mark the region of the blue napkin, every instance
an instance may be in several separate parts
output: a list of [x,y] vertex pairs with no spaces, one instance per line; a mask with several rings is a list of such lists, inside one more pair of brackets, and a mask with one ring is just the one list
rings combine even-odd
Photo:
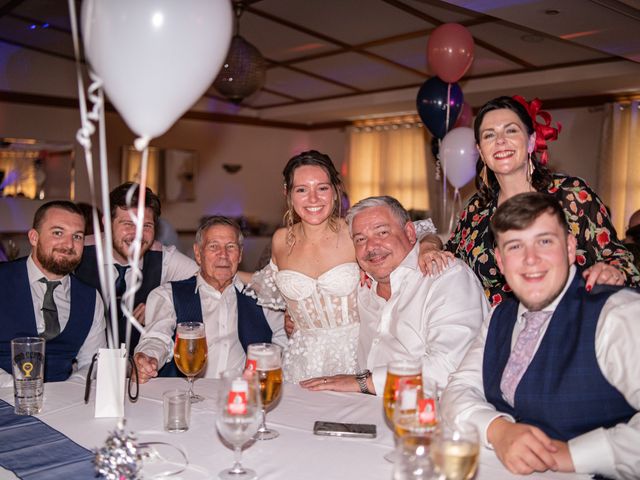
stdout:
[[60,479],[71,480],[89,480],[96,476],[93,460],[94,454],[33,416],[15,415],[13,406],[0,399],[0,465],[6,469],[11,471],[21,479],[30,480]]

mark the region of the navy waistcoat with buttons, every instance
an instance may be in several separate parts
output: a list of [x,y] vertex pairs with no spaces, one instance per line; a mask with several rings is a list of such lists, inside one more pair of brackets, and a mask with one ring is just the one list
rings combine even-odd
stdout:
[[[12,338],[28,336],[37,337],[38,335],[26,263],[27,256],[12,262],[0,263],[0,367],[8,373],[12,372],[10,353],[11,351],[10,342]],[[70,294],[71,309],[69,319],[65,327],[58,336],[46,342],[45,349],[45,382],[66,380],[72,374],[72,363],[85,340],[92,326],[97,293],[95,289],[71,275]]]
[[[255,300],[243,294],[236,287],[237,308],[238,336],[245,353],[250,343],[271,342],[272,338],[272,331],[265,317],[262,309]],[[202,322],[203,318],[199,293],[196,289],[197,277],[195,276],[185,280],[171,282],[174,307],[178,323],[187,322]],[[176,366],[173,359],[159,370],[158,376],[168,377],[183,376]]]
[[599,316],[606,301],[618,288],[594,289],[594,293],[587,293],[582,274],[578,271],[554,313],[539,347],[515,392],[514,408],[503,400],[500,385],[501,378],[510,354],[513,328],[517,319],[518,302],[510,298],[496,308],[490,323],[484,352],[483,367],[483,380],[486,399],[499,411],[512,415],[517,421],[539,427],[552,438],[565,441],[600,427],[608,428],[619,423],[627,422],[636,412],[628,403],[620,392],[607,381],[598,365],[595,350],[595,334]]

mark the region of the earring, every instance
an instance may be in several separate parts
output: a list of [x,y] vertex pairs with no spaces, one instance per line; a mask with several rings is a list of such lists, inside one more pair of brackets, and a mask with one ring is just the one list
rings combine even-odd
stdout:
[[532,158],[532,156],[531,152],[529,152],[528,159],[528,178],[530,182],[532,180],[532,176],[535,168]]
[[487,169],[486,164],[483,164],[483,166],[480,173],[480,177],[483,182],[487,187],[489,186],[488,179]]

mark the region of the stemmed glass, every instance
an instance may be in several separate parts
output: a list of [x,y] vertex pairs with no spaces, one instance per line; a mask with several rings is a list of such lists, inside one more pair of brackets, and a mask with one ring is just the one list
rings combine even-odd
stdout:
[[244,468],[241,463],[243,445],[252,439],[257,432],[261,416],[261,402],[259,392],[259,387],[256,374],[252,372],[228,372],[223,377],[223,387],[222,392],[218,399],[218,410],[216,422],[217,429],[222,438],[234,447],[234,463],[232,467],[219,472],[219,478],[224,480],[235,479],[248,480],[257,478],[256,472],[252,469]]
[[[394,417],[394,412],[399,390],[401,385],[411,385],[421,388],[422,382],[422,363],[418,360],[398,360],[390,362],[387,366],[387,374],[383,396],[383,404],[386,420],[388,424],[395,432]],[[394,462],[396,457],[395,450],[383,456],[387,461]]]
[[431,454],[438,480],[468,480],[473,477],[477,469],[479,452],[479,433],[473,424],[466,422],[457,422],[453,425],[440,424],[433,435],[431,450]]
[[177,324],[174,352],[174,361],[179,370],[187,377],[189,384],[189,394],[191,402],[194,403],[204,400],[204,397],[198,395],[193,392],[193,387],[194,377],[200,373],[206,364],[208,353],[204,324],[200,322],[186,322]]
[[275,430],[267,428],[266,423],[266,411],[275,405],[281,394],[283,377],[282,372],[282,350],[279,346],[269,343],[256,343],[248,346],[247,357],[247,369],[257,372],[260,389],[262,404],[262,421],[259,429],[256,435],[256,440],[270,440],[278,437],[280,433]]

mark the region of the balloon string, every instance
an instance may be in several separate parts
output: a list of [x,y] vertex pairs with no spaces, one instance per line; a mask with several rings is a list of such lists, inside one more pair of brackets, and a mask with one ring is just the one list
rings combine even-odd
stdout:
[[[145,208],[146,190],[148,166],[148,145],[150,138],[145,135],[135,140],[134,145],[139,151],[142,150],[142,155],[140,169],[139,187],[133,184],[126,194],[126,204],[128,209],[128,213],[136,228],[135,236],[128,254],[128,261],[131,268],[131,275],[130,279],[127,283],[127,288],[122,297],[121,306],[123,314],[128,320],[126,327],[125,343],[128,351],[130,346],[131,328],[132,324],[141,334],[145,334],[145,329],[133,315],[135,296],[142,284],[142,272],[140,268],[140,263],[142,240],[142,236],[145,220]],[[138,202],[136,208],[132,208],[132,200],[137,188],[138,194]]]
[[[113,272],[109,268],[105,274],[105,251],[100,233],[99,216],[97,209],[97,196],[95,186],[91,137],[95,132],[95,127],[90,120],[99,121],[100,135],[100,165],[106,165],[106,144],[104,132],[104,101],[101,88],[103,83],[100,78],[89,72],[92,82],[88,90],[88,96],[93,105],[91,112],[87,112],[86,100],[84,92],[84,83],[81,66],[79,35],[77,25],[77,18],[74,0],[68,0],[76,69],[81,126],[76,135],[77,140],[84,150],[86,166],[88,174],[94,226],[99,283],[101,288],[101,292],[107,292],[110,299],[111,311],[110,323],[107,329],[107,342],[110,348],[117,348],[118,340],[117,319],[115,315],[115,300]],[[108,195],[108,188],[102,187],[102,196],[105,218],[110,218]],[[111,245],[111,225],[109,221],[104,223],[106,245]],[[109,247],[106,253],[107,262],[110,266],[113,262],[112,251]],[[101,172],[104,180],[105,173]]]
[[441,153],[442,145],[442,140],[438,138],[438,156],[442,172],[442,216],[443,224],[446,223],[447,213],[447,186],[446,167],[446,163],[442,161],[442,151]]
[[[451,232],[453,229],[456,216],[456,212],[460,211],[462,208],[462,202],[460,192],[457,186],[454,191],[452,202],[452,206],[449,223],[448,232]],[[458,208],[455,208],[457,204]]]

